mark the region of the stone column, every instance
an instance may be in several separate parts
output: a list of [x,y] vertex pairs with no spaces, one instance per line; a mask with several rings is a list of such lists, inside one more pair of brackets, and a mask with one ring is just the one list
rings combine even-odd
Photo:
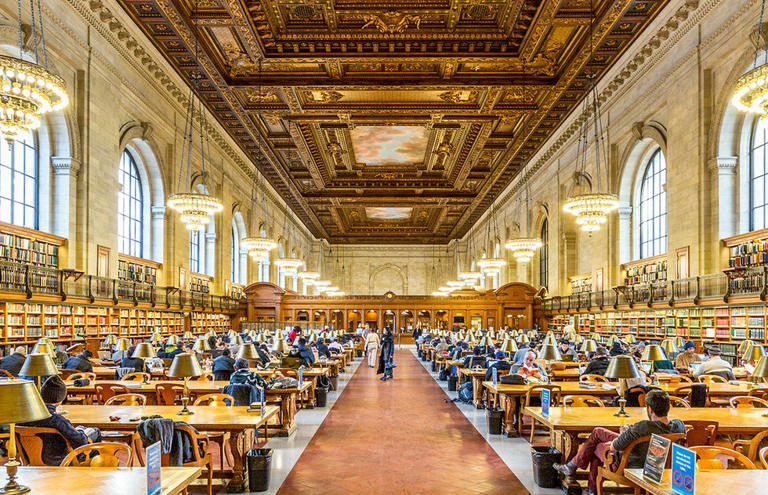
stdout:
[[630,206],[623,206],[618,208],[619,248],[619,260],[620,264],[625,263],[632,260],[632,244],[633,240],[632,223],[632,214],[633,208]]
[[149,257],[154,260],[160,262],[164,261],[163,258],[164,246],[165,206],[151,206],[151,223],[150,227],[151,231],[150,245],[151,253]]
[[71,157],[51,157],[51,165],[53,172],[53,195],[51,207],[51,231],[55,234],[70,239],[70,232],[74,232],[75,218],[74,212],[76,211],[76,201],[77,179],[80,168],[80,162]]
[[717,238],[721,239],[727,237],[733,236],[739,232],[739,217],[738,213],[739,205],[737,204],[738,190],[736,182],[738,159],[737,157],[716,157],[710,161],[710,170],[716,175],[715,179],[717,184],[718,198],[718,217],[717,221],[718,229]]
[[205,265],[203,273],[214,276],[214,278],[216,274],[215,267],[215,246],[216,236],[215,232],[205,232]]
[[[239,269],[240,283],[246,287],[250,282],[248,269],[249,265],[249,259],[247,251],[241,248],[240,248],[238,253],[239,259]],[[257,277],[250,277],[256,281]]]

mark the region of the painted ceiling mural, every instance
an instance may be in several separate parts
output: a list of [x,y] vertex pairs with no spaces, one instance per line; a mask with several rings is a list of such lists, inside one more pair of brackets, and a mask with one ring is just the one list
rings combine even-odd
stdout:
[[376,220],[407,220],[412,216],[413,208],[407,207],[366,207],[365,210],[366,215],[369,219]]
[[[443,243],[465,234],[580,101],[587,89],[588,75],[603,75],[667,4],[665,0],[117,0],[186,82],[197,80],[196,91],[215,117],[314,235],[336,243]],[[387,219],[380,209],[392,213],[409,209],[408,218]],[[195,57],[195,39],[200,42],[200,55]],[[591,18],[594,35],[589,43]]]

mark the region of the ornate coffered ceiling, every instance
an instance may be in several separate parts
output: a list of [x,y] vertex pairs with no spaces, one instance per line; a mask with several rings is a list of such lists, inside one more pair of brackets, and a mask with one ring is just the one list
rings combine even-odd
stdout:
[[[590,58],[590,0],[117,0],[187,82],[197,78],[197,92],[227,130],[315,235],[337,243],[440,243],[464,235],[585,94],[587,74],[603,74],[660,11],[668,0],[595,0],[594,53]],[[194,38],[200,41],[200,57],[194,57]]]

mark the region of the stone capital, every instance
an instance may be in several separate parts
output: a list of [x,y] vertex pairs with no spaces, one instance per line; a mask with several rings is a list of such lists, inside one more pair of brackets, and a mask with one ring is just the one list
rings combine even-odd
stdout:
[[152,206],[151,209],[151,215],[152,219],[163,219],[165,214],[166,207],[162,205],[158,206]]
[[77,176],[81,166],[79,161],[71,157],[53,156],[55,157],[51,157],[51,165],[54,175],[68,175]]
[[709,169],[716,172],[720,175],[735,175],[738,164],[738,157],[715,157],[710,160]]
[[205,236],[206,241],[215,241],[216,237],[216,233],[214,232],[207,232],[206,231]]
[[626,219],[630,217],[632,213],[633,209],[632,206],[621,206],[623,207],[619,207],[617,211],[620,219]]

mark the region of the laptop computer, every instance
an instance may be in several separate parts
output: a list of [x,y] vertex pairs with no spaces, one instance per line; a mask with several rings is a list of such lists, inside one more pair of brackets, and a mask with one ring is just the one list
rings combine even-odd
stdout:
[[287,356],[282,358],[280,368],[298,369],[300,366],[300,358]]
[[689,364],[689,367],[692,374],[695,374],[696,372],[703,363],[701,362],[693,362]]

